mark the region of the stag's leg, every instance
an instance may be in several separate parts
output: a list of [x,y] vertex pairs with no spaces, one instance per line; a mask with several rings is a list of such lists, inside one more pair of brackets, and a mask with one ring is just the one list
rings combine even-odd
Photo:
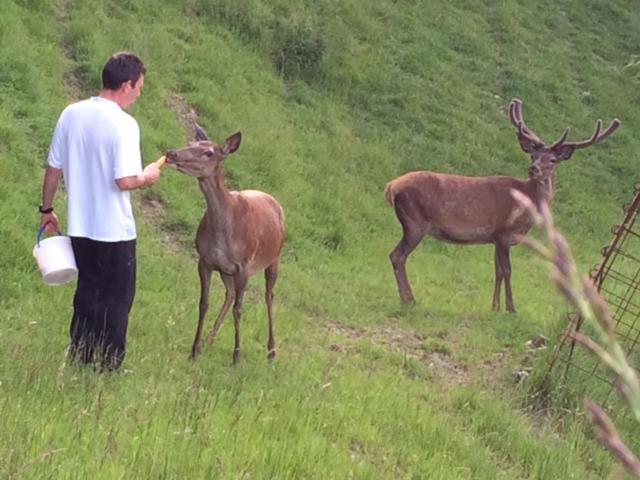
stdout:
[[243,311],[242,304],[245,291],[248,279],[247,275],[241,272],[234,276],[235,296],[235,302],[233,308],[233,312],[235,328],[235,346],[233,354],[233,363],[236,364],[241,356],[240,345],[240,323]]
[[198,265],[198,271],[200,279],[201,288],[201,292],[199,306],[199,319],[196,334],[192,348],[191,359],[194,361],[200,352],[200,342],[203,324],[208,308],[209,290],[212,271],[206,266],[204,261],[200,258]]
[[265,299],[267,307],[269,327],[267,348],[268,352],[267,359],[274,359],[276,356],[276,351],[274,335],[274,324],[272,311],[273,297],[274,299],[273,288],[277,280],[279,269],[279,261],[276,261],[265,270],[266,290],[265,295]]
[[513,302],[511,284],[510,280],[511,274],[510,251],[510,245],[508,241],[496,242],[496,254],[498,261],[500,272],[505,284],[505,290],[506,310],[509,312],[515,312],[515,308]]
[[496,243],[495,248],[494,258],[495,280],[494,293],[493,297],[492,308],[493,311],[500,311],[500,300],[501,286],[503,278],[502,271],[500,264],[498,251],[499,247]]
[[225,299],[220,311],[210,332],[207,338],[207,343],[211,344],[214,340],[220,327],[221,326],[234,298],[234,277],[226,274],[220,273],[220,275],[225,287]]
[[390,254],[390,259],[393,267],[402,303],[412,303],[414,299],[409,281],[406,272],[406,262],[407,258],[424,237],[424,233],[411,230],[403,225],[403,236],[400,242]]

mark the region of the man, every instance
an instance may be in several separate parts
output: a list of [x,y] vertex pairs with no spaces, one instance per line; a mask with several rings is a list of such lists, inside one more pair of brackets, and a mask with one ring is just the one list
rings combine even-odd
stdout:
[[111,56],[103,68],[102,77],[103,87],[99,95],[70,105],[60,114],[51,145],[43,184],[41,212],[41,225],[51,232],[60,230],[59,220],[53,210],[53,201],[60,179],[63,174],[67,195],[68,229],[79,272],[73,304],[74,309],[70,330],[71,342],[69,352],[71,360],[84,364],[94,363],[99,369],[116,370],[124,359],[128,319],[135,293],[136,271],[136,231],[129,191],[151,185],[158,180],[160,173],[158,167],[152,163],[143,170],[141,165],[140,134],[136,120],[125,112],[138,98],[144,83],[145,66],[140,58],[128,52],[120,52]]

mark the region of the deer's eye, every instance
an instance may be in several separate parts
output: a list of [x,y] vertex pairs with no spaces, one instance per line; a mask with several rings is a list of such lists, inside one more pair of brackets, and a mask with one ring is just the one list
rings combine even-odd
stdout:
[[213,149],[208,149],[205,151],[205,155],[208,157],[212,157],[214,154],[215,153]]

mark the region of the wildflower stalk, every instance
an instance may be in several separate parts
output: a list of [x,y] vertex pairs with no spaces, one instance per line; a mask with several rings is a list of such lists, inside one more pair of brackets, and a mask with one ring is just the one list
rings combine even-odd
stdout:
[[[553,221],[548,205],[544,202],[537,208],[530,199],[516,190],[512,190],[512,195],[520,207],[516,215],[527,213],[532,219],[535,225],[542,228],[548,240],[548,246],[530,237],[518,236],[516,240],[530,248],[551,264],[551,278],[559,291],[576,310],[582,319],[593,328],[595,340],[573,329],[568,335],[597,358],[599,362],[613,371],[616,387],[626,401],[635,420],[640,423],[640,383],[635,371],[630,365],[622,348],[616,337],[615,324],[609,312],[606,302],[601,296],[590,278],[579,274],[566,239],[554,226]],[[604,411],[593,401],[586,399],[583,405],[596,429],[598,438],[621,462],[630,473],[640,479],[640,462],[620,438],[613,424]]]

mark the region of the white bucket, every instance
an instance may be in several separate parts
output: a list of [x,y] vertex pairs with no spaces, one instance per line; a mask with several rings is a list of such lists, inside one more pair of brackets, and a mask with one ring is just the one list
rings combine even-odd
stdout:
[[67,283],[76,278],[78,271],[72,247],[70,238],[60,234],[40,241],[38,235],[38,241],[33,250],[33,254],[36,260],[42,275],[43,281],[49,285],[61,285]]

